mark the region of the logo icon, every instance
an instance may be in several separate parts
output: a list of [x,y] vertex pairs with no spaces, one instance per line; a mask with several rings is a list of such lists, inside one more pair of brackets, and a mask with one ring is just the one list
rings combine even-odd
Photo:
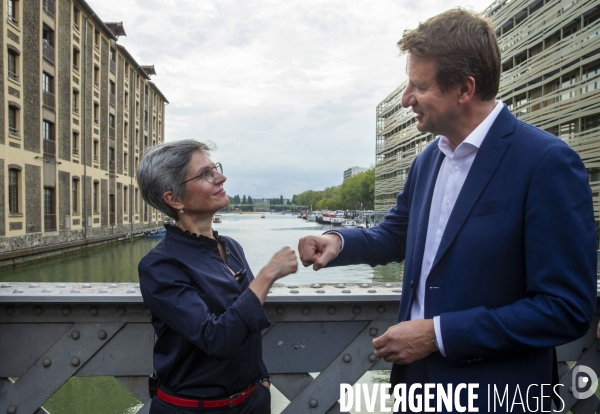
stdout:
[[574,368],[572,373],[573,395],[579,399],[586,399],[594,394],[598,387],[598,377],[594,371],[590,367],[583,365],[579,365]]

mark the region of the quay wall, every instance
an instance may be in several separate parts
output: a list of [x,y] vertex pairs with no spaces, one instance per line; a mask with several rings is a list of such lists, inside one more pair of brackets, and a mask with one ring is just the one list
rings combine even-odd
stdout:
[[[21,236],[11,237],[0,237],[0,269],[25,265],[65,255],[77,254],[83,250],[99,248],[115,242],[129,241],[132,235],[132,228],[130,224],[96,228],[88,228],[86,238],[85,229],[69,230],[63,230],[50,233],[33,233]],[[146,232],[161,228],[154,223],[135,223],[133,227],[133,237],[142,237]]]

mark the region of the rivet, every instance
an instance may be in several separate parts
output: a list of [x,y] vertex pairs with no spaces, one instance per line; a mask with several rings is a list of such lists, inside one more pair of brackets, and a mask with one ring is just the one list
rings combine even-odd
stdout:
[[15,308],[11,306],[7,306],[9,307],[6,307],[5,312],[7,316],[11,316],[14,315],[15,311]]
[[43,293],[52,293],[52,291],[46,288],[47,289],[43,289],[42,292]]
[[36,306],[35,308],[34,306],[33,313],[37,316],[39,316],[43,314],[43,308],[40,306]]
[[347,289],[341,290],[343,291],[341,292],[346,294],[351,293],[351,290]]
[[360,306],[354,306],[352,311],[353,311],[354,314],[360,314],[362,309],[361,308]]
[[361,287],[366,288],[370,286],[367,284],[362,284]]
[[385,285],[386,288],[391,288],[392,286],[392,284],[388,283],[386,284]]
[[318,406],[318,401],[316,399],[312,399],[310,402],[310,407],[314,408]]
[[75,294],[80,293],[80,290],[76,289],[73,289],[69,292]]
[[33,283],[28,286],[30,288],[37,288],[38,286],[37,284]]
[[98,337],[102,340],[106,339],[107,335],[108,334],[104,331],[102,330],[98,332]]
[[76,357],[71,360],[71,365],[75,366],[79,366],[80,364],[80,359]]
[[104,294],[108,293],[108,290],[106,289],[100,289],[99,292],[100,294]]
[[296,285],[288,285],[287,287],[290,289],[295,289],[299,287]]
[[117,285],[115,284],[109,284],[109,288],[117,288]]
[[374,362],[378,359],[375,355],[371,353],[369,356],[369,360],[370,362]]
[[343,361],[347,363],[349,363],[352,359],[351,355],[347,354],[346,353],[343,357]]
[[9,288],[12,286],[9,284],[5,283],[1,285],[1,288]]
[[79,331],[75,330],[71,332],[71,338],[74,340],[78,340],[80,338],[80,334]]
[[57,287],[55,288],[64,288],[67,286],[60,284],[55,286]]
[[61,309],[61,313],[65,316],[68,316],[71,312],[71,311],[70,307],[66,306]]
[[396,288],[392,290],[392,292],[397,293],[401,293],[401,289],[400,288]]
[[321,285],[319,284],[314,284],[313,283],[312,288],[321,288]]
[[378,305],[377,311],[380,315],[381,314],[385,313],[386,309],[386,307],[382,305],[380,305],[379,307]]
[[99,309],[97,307],[93,306],[89,308],[89,311],[90,315],[95,316],[99,313]]
[[302,313],[305,315],[309,315],[311,311],[311,308],[307,306],[304,306],[302,309]]
[[325,293],[325,290],[323,289],[318,289],[316,292],[316,293],[321,294]]
[[17,412],[17,407],[13,405],[12,405],[7,408],[7,414],[16,414]]
[[82,288],[90,288],[93,286],[90,284],[86,284],[88,283],[84,284],[83,283]]
[[346,286],[343,284],[339,284],[335,287],[339,288],[343,288]]
[[299,290],[297,289],[292,289],[291,288],[290,293],[294,294],[298,294],[299,292]]
[[280,315],[282,315],[286,312],[285,311],[284,307],[280,306],[279,305],[276,309],[276,313]]
[[137,292],[133,289],[129,289],[125,292],[128,294],[132,294]]
[[328,314],[332,315],[336,313],[336,307],[334,306],[329,306],[327,310]]
[[23,293],[23,290],[21,289],[16,289],[12,292],[15,293]]
[[151,312],[149,308],[147,307],[146,306],[143,310],[143,312],[144,314],[149,316],[150,314],[151,316]]
[[43,366],[47,368],[51,366],[52,362],[49,358],[45,358],[42,362]]
[[374,289],[370,289],[366,292],[371,293],[375,293],[378,292]]
[[374,327],[373,327],[369,329],[369,332],[370,336],[374,336],[373,337],[377,335],[378,331],[378,329]]
[[126,311],[124,307],[123,307],[120,306],[116,308],[116,311],[117,315],[121,316],[125,315]]

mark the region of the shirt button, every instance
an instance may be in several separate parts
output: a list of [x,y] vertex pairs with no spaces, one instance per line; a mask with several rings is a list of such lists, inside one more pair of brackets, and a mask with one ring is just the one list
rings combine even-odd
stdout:
[[448,205],[450,201],[451,200],[446,200],[446,204]]

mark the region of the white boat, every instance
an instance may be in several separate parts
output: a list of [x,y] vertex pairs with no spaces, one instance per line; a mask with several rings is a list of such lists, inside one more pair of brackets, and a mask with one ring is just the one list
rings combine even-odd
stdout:
[[213,223],[221,223],[222,221],[221,216],[219,215],[215,215],[213,219]]
[[261,218],[263,218],[264,220],[265,216],[264,213],[263,215],[262,213]]
[[354,220],[346,220],[346,221],[342,223],[342,227],[349,228],[353,228],[357,227],[357,222]]

